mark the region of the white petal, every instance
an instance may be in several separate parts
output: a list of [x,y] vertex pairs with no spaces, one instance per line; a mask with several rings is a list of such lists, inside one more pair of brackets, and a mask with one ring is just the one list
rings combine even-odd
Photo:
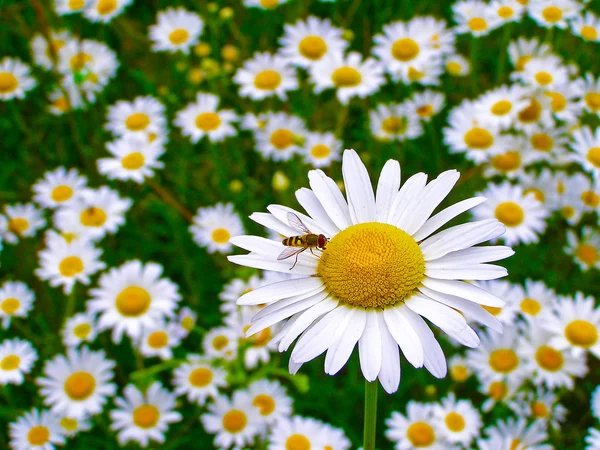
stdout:
[[335,375],[346,363],[350,357],[365,328],[366,318],[366,311],[361,308],[351,308],[352,312],[347,315],[346,320],[347,324],[344,328],[341,323],[333,343],[328,349],[325,360],[325,373],[331,375]]
[[408,179],[401,188],[392,204],[388,218],[388,223],[396,226],[396,225],[401,218],[408,204],[416,197],[420,196],[422,190],[425,186],[427,181],[427,175],[423,173],[417,173]]
[[432,331],[421,317],[421,316],[407,309],[407,315],[423,346],[424,356],[424,364],[428,371],[437,378],[443,378],[447,372],[446,360],[442,350]]
[[349,309],[345,307],[339,306],[324,316],[316,323],[303,333],[297,342],[292,352],[291,357],[295,362],[300,363],[307,362],[315,358],[327,350],[336,332],[337,325],[342,322],[344,318],[348,313]]
[[376,221],[380,222],[387,223],[392,204],[400,188],[401,178],[401,170],[399,162],[395,160],[388,160],[382,169],[377,186],[376,201]]
[[381,384],[385,391],[390,394],[396,392],[398,388],[400,380],[400,361],[398,345],[388,330],[382,314],[377,314],[379,322],[379,327],[381,335],[381,344],[382,358],[381,368],[378,375]]
[[299,370],[302,367],[303,363],[296,363],[290,358],[288,366],[288,372],[289,370],[290,374],[295,375]]
[[364,332],[359,341],[359,356],[361,369],[364,376],[367,381],[374,381],[377,377],[380,370],[382,357],[381,346],[381,333],[379,329],[377,314],[376,310],[368,310],[366,313],[366,320]]
[[288,226],[286,222],[282,222],[269,213],[253,213],[248,217],[254,221],[286,237],[298,235],[297,231]]
[[342,168],[343,176],[350,214],[352,220],[354,224],[360,223],[373,222],[376,216],[375,207],[375,199],[370,178],[366,168],[355,151],[351,149],[344,151]]
[[494,307],[503,307],[505,302],[487,291],[474,285],[462,281],[448,280],[442,280],[427,278],[425,278],[422,283],[425,287],[444,294],[453,295],[482,305]]
[[265,270],[269,270],[282,273],[304,275],[314,275],[316,270],[316,265],[312,266],[301,264],[299,260],[295,267],[291,271],[292,264],[287,261],[267,261],[264,256],[250,254],[248,255],[236,255],[227,257],[230,262],[245,266]]
[[[287,222],[287,216],[288,212],[290,212],[297,215],[311,232],[317,234],[324,234],[327,232],[316,223],[313,219],[309,217],[304,214],[298,212],[291,208],[280,205],[268,205],[267,210],[275,216],[279,220],[283,222]],[[301,230],[297,230],[297,235],[303,234]]]
[[479,247],[473,247],[448,253],[447,255],[432,262],[436,264],[441,263],[451,263],[468,264],[483,263],[501,260],[514,255],[514,251],[510,247],[504,246],[481,246]]
[[328,177],[320,170],[310,170],[309,177],[310,186],[325,210],[331,219],[338,228],[342,230],[348,227],[352,224],[350,218],[348,206],[336,183]]
[[418,368],[423,366],[424,359],[423,348],[418,336],[412,326],[408,316],[410,312],[403,304],[392,308],[388,308],[384,310],[383,315],[389,331],[401,349],[405,357],[411,365]]
[[237,304],[243,306],[264,304],[269,302],[307,293],[324,286],[322,280],[318,277],[306,277],[296,279],[286,280],[261,287],[251,291],[243,295],[238,299]]
[[[232,244],[249,251],[254,254],[263,256],[268,260],[276,261],[279,255],[286,247],[280,242],[258,236],[244,235],[232,237],[230,240]],[[319,259],[311,254],[310,252],[304,252],[298,255],[298,264],[308,265],[316,267]],[[290,268],[293,264],[293,262],[288,264]],[[295,261],[295,257],[290,259],[291,261]]]
[[318,289],[315,291],[310,291],[310,292],[283,299],[266,306],[255,314],[251,321],[253,323],[288,306],[310,297],[311,298],[317,296],[322,300],[329,294],[323,290],[325,289]]
[[302,188],[296,191],[296,197],[299,203],[312,218],[326,231],[325,236],[332,237],[340,231],[338,227],[333,222],[315,195],[314,192],[307,188]]
[[448,207],[438,213],[426,221],[424,225],[412,236],[418,242],[423,240],[454,218],[464,212],[484,202],[487,199],[483,197],[476,197],[470,199],[464,200]]
[[425,275],[432,278],[443,279],[474,280],[492,280],[507,276],[508,272],[504,267],[488,264],[465,264],[457,265],[457,263],[445,263],[439,264],[438,260],[426,262]]

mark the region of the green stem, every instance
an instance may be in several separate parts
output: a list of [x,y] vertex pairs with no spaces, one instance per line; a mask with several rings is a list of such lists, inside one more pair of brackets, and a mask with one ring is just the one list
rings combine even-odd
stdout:
[[378,387],[378,383],[376,379],[374,382],[365,381],[365,398],[364,421],[364,429],[363,450],[375,450],[376,430],[377,399]]
[[474,36],[471,38],[470,47],[471,81],[471,86],[473,95],[476,95],[478,90],[478,65],[476,64],[478,56],[478,42],[479,38]]
[[65,314],[63,324],[64,327],[64,324],[73,314],[75,307],[75,286],[74,286],[71,292],[67,297],[67,302],[65,310]]

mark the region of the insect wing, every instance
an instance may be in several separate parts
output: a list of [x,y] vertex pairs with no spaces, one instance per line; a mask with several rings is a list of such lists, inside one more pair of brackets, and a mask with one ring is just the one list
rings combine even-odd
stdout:
[[285,247],[282,252],[281,252],[277,258],[277,260],[283,260],[295,255],[296,255],[302,252],[307,249],[304,247]]
[[288,212],[287,215],[289,225],[293,228],[301,231],[306,234],[311,234],[311,232],[301,220],[297,215],[291,212]]

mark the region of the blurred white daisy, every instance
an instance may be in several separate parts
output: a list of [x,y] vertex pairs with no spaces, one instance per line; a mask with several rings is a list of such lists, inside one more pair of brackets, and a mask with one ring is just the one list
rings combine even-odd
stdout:
[[74,437],[77,433],[90,430],[92,426],[88,417],[79,418],[75,418],[64,415],[60,418],[59,423],[61,434],[67,437]]
[[516,297],[514,302],[522,316],[529,321],[535,321],[542,318],[548,313],[552,311],[556,302],[556,293],[545,285],[543,281],[535,281],[528,279],[525,280],[524,289],[519,291],[520,295]]
[[133,134],[145,136],[161,135],[166,133],[167,126],[165,116],[165,107],[157,100],[151,96],[139,96],[130,101],[121,100],[108,107],[107,122],[104,128],[117,136]]
[[61,431],[59,424],[59,417],[50,411],[40,411],[37,409],[32,409],[21,416],[14,422],[9,424],[10,445],[13,450],[54,450],[55,445],[61,445],[65,444],[65,439]]
[[173,371],[173,379],[172,383],[175,388],[175,395],[185,395],[189,401],[204,407],[208,400],[218,396],[219,389],[227,386],[226,378],[227,373],[224,369],[213,366],[200,355],[192,354],[188,354],[186,361]]
[[204,23],[199,15],[180,7],[175,9],[171,7],[157,13],[156,23],[149,27],[149,37],[152,42],[152,51],[167,51],[172,52],[181,51],[185,53],[189,53],[191,48],[198,43],[204,27]]
[[92,343],[95,339],[98,333],[95,318],[92,314],[86,313],[78,313],[71,317],[68,318],[62,330],[62,338],[63,344],[67,347],[76,347],[83,343]]
[[23,383],[24,379],[24,375],[29,373],[32,369],[34,364],[38,358],[35,348],[27,341],[22,340],[18,338],[3,340],[0,344],[0,385],[13,384],[19,385]]
[[59,15],[63,15],[82,12],[86,7],[89,3],[90,0],[54,0],[54,6],[55,12]]
[[0,318],[2,321],[2,326],[5,330],[9,327],[13,317],[27,317],[28,313],[32,309],[35,298],[35,294],[25,283],[17,281],[5,281],[0,288]]
[[[521,386],[523,379],[521,378],[515,379],[509,378],[500,381],[484,380],[480,380],[479,391],[487,397],[482,404],[481,407],[482,412],[488,412],[494,408],[494,406],[508,402],[513,398]],[[493,447],[488,450],[494,450],[498,447]]]
[[60,167],[52,171],[45,172],[44,177],[35,183],[32,188],[35,193],[33,199],[41,206],[47,208],[54,208],[66,204],[78,195],[87,183],[87,178],[83,176],[74,168],[68,170],[63,167]]
[[525,137],[510,135],[505,137],[503,150],[496,154],[490,157],[484,167],[484,177],[491,178],[499,175],[509,179],[522,178],[525,174],[525,168],[535,162],[538,157],[528,143]]
[[515,84],[508,86],[504,85],[487,91],[476,100],[474,106],[477,111],[481,114],[481,120],[486,120],[495,123],[503,129],[510,127],[515,119],[518,112],[527,106],[529,102],[524,96],[526,91],[524,87]]
[[415,92],[406,104],[406,109],[408,112],[416,114],[421,120],[428,122],[444,108],[445,98],[443,93],[427,89],[422,92]]
[[469,74],[471,69],[469,60],[463,56],[459,54],[449,54],[445,59],[444,67],[447,73],[452,76],[457,77],[463,77]]
[[492,0],[491,7],[495,12],[503,25],[510,22],[520,22],[526,10],[526,8],[522,1],[523,0]]
[[182,307],[179,311],[176,318],[173,322],[177,327],[176,332],[180,339],[187,337],[194,327],[196,325],[197,315],[191,308],[187,307]]
[[63,83],[63,89],[56,87],[53,91],[48,94],[48,110],[54,115],[62,115],[73,110],[79,109],[85,106],[82,95],[77,86],[74,86],[70,84]]
[[518,79],[526,85],[534,89],[550,89],[564,84],[569,81],[569,76],[567,68],[560,58],[552,54],[539,57],[530,59],[523,71],[514,73]]
[[305,136],[302,152],[304,156],[304,162],[309,165],[316,168],[328,167],[335,161],[341,160],[342,142],[336,138],[334,134],[330,132],[325,133],[307,132]]
[[469,400],[457,400],[454,393],[450,393],[446,398],[442,399],[440,404],[434,405],[433,414],[434,420],[437,421],[437,427],[448,442],[452,444],[459,444],[468,447],[475,438],[479,436],[482,425],[481,415]]
[[223,359],[227,361],[231,361],[237,357],[238,345],[238,333],[230,327],[221,326],[213,328],[206,333],[202,342],[202,347],[207,357],[211,359]]
[[545,391],[542,387],[535,390],[537,391],[522,392],[517,395],[516,398],[508,402],[510,408],[518,415],[524,417],[528,417],[534,420],[540,420],[545,422],[552,426],[555,430],[559,430],[562,422],[564,422],[567,413],[567,409],[557,402],[557,395],[551,391]]
[[586,226],[582,230],[582,236],[580,240],[573,230],[567,230],[567,245],[564,249],[565,253],[572,256],[574,261],[580,268],[584,272],[594,268],[600,270],[600,234],[594,228]]
[[551,163],[555,166],[564,165],[570,162],[570,156],[567,152],[566,146],[569,140],[567,130],[563,127],[549,127],[536,125],[530,128],[526,134],[528,147],[531,151],[530,156],[530,162],[537,161],[547,161]]
[[260,417],[259,421],[266,425],[273,425],[279,421],[290,417],[292,413],[292,398],[288,396],[284,387],[279,382],[264,379],[255,381],[248,386],[248,392],[252,399],[252,405],[257,408]]
[[502,24],[501,17],[497,15],[495,8],[491,5],[480,0],[461,0],[452,5],[453,18],[457,25],[455,29],[456,33],[461,34],[469,33],[475,37],[486,35]]
[[521,417],[518,419],[509,418],[504,421],[500,420],[492,427],[486,429],[486,432],[491,440],[502,443],[500,445],[491,448],[498,449],[502,448],[511,449],[552,450],[555,448],[548,444],[542,444],[547,440],[548,436],[546,429],[546,424],[542,421],[535,421],[528,426],[528,422],[525,418]]
[[252,291],[263,285],[261,278],[257,275],[253,275],[246,281],[240,278],[236,278],[232,280],[224,286],[222,291],[219,295],[219,299],[222,301],[219,310],[226,315],[237,313],[242,307],[236,304],[237,300],[244,294]]
[[385,423],[387,427],[385,435],[388,439],[395,443],[396,448],[409,450],[418,449],[443,450],[448,447],[443,432],[439,427],[438,422],[434,417],[434,409],[433,405],[418,403],[414,401],[409,401],[406,407],[406,415],[394,411],[390,418],[386,419]]
[[471,377],[473,373],[468,364],[467,359],[460,355],[456,354],[448,360],[448,370],[449,374],[453,381],[460,383],[464,382]]
[[25,98],[25,94],[36,86],[37,82],[31,75],[29,66],[25,64],[16,58],[5,57],[0,62],[0,101],[12,100],[16,98],[21,99]]
[[596,450],[600,449],[600,429],[595,429],[591,427],[587,429],[589,434],[585,437],[585,443],[589,445],[585,449],[587,450]]
[[307,132],[304,122],[301,118],[287,114],[282,112],[268,114],[266,125],[259,130],[255,131],[256,148],[265,159],[271,159],[275,161],[287,161],[301,151]]
[[215,206],[199,208],[193,219],[193,224],[188,228],[193,236],[195,242],[202,247],[206,247],[209,253],[219,252],[222,253],[231,253],[232,246],[229,241],[231,237],[240,235],[244,233],[243,225],[239,216],[234,210],[232,204],[217,203]]
[[42,34],[35,34],[31,40],[31,46],[34,63],[48,70],[52,70],[55,63],[53,56],[57,58],[58,56],[58,52],[72,36],[69,30],[52,30],[49,35],[49,43]]
[[586,73],[584,77],[576,81],[576,86],[580,89],[581,95],[581,100],[580,102],[586,111],[600,116],[600,77],[596,79],[591,73]]
[[401,141],[408,139],[414,139],[423,134],[423,129],[418,114],[408,108],[406,104],[388,104],[390,105],[378,104],[375,110],[369,111],[371,133],[377,138],[382,140]]
[[596,180],[600,180],[600,128],[593,130],[587,126],[584,126],[579,129],[575,130],[571,135],[573,141],[569,146],[576,152],[571,154],[571,158],[576,162],[581,165],[583,169],[592,174]]
[[279,6],[283,4],[287,3],[288,0],[243,0],[244,6],[249,7],[253,7],[260,8],[265,10],[269,10],[274,9]]
[[585,14],[575,16],[570,22],[570,26],[573,33],[586,41],[595,42],[600,42],[600,19],[592,11],[586,11]]
[[449,55],[455,52],[455,44],[456,36],[454,30],[451,29],[445,19],[432,16],[416,16],[411,19],[411,23],[414,28],[419,29],[427,30],[429,37],[431,47],[438,51],[443,55]]
[[562,29],[567,28],[569,20],[574,19],[578,14],[583,5],[574,0],[529,0],[527,7],[528,15],[541,26],[547,28],[557,27]]
[[84,17],[93,22],[97,22],[108,23],[115,17],[122,13],[125,8],[131,4],[134,0],[92,0],[88,5],[83,12]]
[[16,244],[20,238],[34,237],[38,230],[42,228],[46,225],[46,221],[43,216],[43,211],[37,209],[33,203],[19,204],[5,205],[4,211],[8,220],[5,230],[0,229],[0,233],[3,233],[3,237],[6,242],[12,244]]
[[323,441],[322,428],[323,424],[315,419],[297,416],[293,416],[288,418],[283,418],[277,421],[270,432],[268,450],[276,450],[325,448],[325,444]]
[[[515,302],[517,298],[523,297],[522,296],[523,289],[518,285],[516,285],[504,280],[492,280],[488,281],[481,281],[474,284],[500,298],[505,299],[505,304],[501,307],[493,307],[482,305],[480,306],[504,325],[512,325],[517,314],[518,308]],[[496,326],[496,331],[501,332],[503,328]]]
[[298,82],[296,72],[286,59],[281,56],[268,53],[255,53],[252,58],[245,61],[242,67],[238,69],[233,78],[234,82],[239,85],[239,95],[242,97],[248,97],[254,100],[262,100],[268,97],[275,96],[282,100],[286,100],[287,96],[286,91],[298,89]]
[[527,39],[520,37],[515,41],[510,41],[508,48],[509,59],[517,72],[523,71],[530,60],[534,58],[547,56],[552,53],[552,49],[548,44],[541,42],[536,38]]
[[317,440],[323,444],[325,450],[349,450],[351,447],[351,443],[342,429],[334,427],[328,424],[322,423],[320,433]]
[[544,90],[544,95],[550,98],[551,102],[550,107],[555,118],[565,122],[568,124],[576,123],[581,115],[583,107],[579,100],[580,96],[579,87],[576,82],[570,81],[560,86],[556,86],[549,90]]
[[244,364],[247,369],[252,369],[257,367],[261,363],[268,363],[271,357],[270,353],[275,350],[275,345],[280,342],[274,336],[280,328],[277,324],[264,329],[250,337],[245,335],[254,320],[258,320],[261,316],[260,307],[243,307],[238,314],[232,314],[225,318],[225,324],[237,333],[244,350]]
[[222,110],[218,110],[219,101],[219,97],[215,95],[206,93],[198,93],[195,102],[189,104],[183,109],[177,112],[174,124],[181,128],[183,136],[188,136],[193,143],[197,142],[205,136],[212,142],[221,142],[227,137],[233,136],[237,135],[237,131],[232,124],[238,120],[237,114],[231,109]]
[[164,163],[158,160],[165,150],[161,143],[156,140],[149,142],[146,137],[135,135],[126,135],[112,142],[106,143],[106,148],[113,157],[107,158],[101,158],[96,161],[98,172],[109,179],[130,180],[140,184],[147,178],[153,178],[155,169],[163,169]]
[[142,355],[146,357],[158,357],[164,360],[169,360],[173,358],[173,348],[178,346],[180,342],[179,334],[177,332],[177,325],[171,324],[160,323],[153,326],[146,328],[139,341],[139,350]]

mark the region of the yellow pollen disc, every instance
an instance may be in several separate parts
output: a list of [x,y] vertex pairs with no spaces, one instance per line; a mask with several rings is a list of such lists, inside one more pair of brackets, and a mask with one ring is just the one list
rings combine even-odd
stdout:
[[543,203],[545,200],[545,196],[543,192],[539,189],[535,188],[529,188],[524,191],[524,195],[526,195],[533,192],[535,199]]
[[489,364],[492,369],[497,372],[505,374],[512,372],[519,364],[519,359],[515,352],[511,349],[499,349],[492,351],[489,357]]
[[536,133],[531,136],[530,142],[534,149],[539,151],[546,152],[551,151],[554,145],[554,141],[552,137],[547,134],[543,133]]
[[505,397],[508,391],[506,384],[502,382],[497,381],[491,383],[489,387],[488,393],[490,397],[497,401],[498,401]]
[[290,130],[286,129],[278,129],[272,133],[270,138],[270,142],[275,148],[279,150],[283,150],[290,146],[294,144],[294,134]]
[[498,16],[504,19],[508,19],[514,16],[514,10],[508,6],[501,6],[497,11]]
[[492,105],[492,106],[490,110],[493,114],[498,116],[502,116],[508,113],[512,110],[512,104],[510,101],[506,100],[501,100]]
[[473,18],[468,21],[468,26],[470,30],[476,32],[485,31],[488,27],[488,25],[485,19],[478,17],[474,18]]
[[465,427],[465,421],[462,415],[455,412],[451,412],[445,416],[445,423],[448,429],[454,432],[458,432],[462,431]]
[[260,4],[263,8],[268,9],[272,9],[278,6],[279,2],[279,0],[260,0]]
[[90,373],[81,371],[83,372],[75,372],[68,377],[64,384],[64,391],[71,399],[79,401],[84,400],[91,396],[94,392],[96,387],[96,380]]
[[80,221],[84,226],[91,227],[98,227],[102,226],[105,222],[107,218],[107,214],[103,209],[95,207],[91,207],[82,211],[80,215]]
[[552,110],[556,113],[562,111],[566,107],[567,101],[565,97],[561,94],[557,92],[551,91],[545,91],[545,95],[551,99],[551,104]]
[[586,320],[576,319],[568,324],[565,328],[565,336],[572,345],[588,348],[592,346],[598,341],[598,331],[594,325]]
[[523,210],[520,205],[514,202],[503,202],[498,205],[495,210],[495,217],[507,227],[515,227],[519,225],[523,222],[525,216]]
[[211,131],[218,129],[222,122],[219,115],[213,112],[205,112],[207,113],[202,113],[197,116],[195,120],[196,127],[206,132]]
[[116,298],[115,305],[120,314],[127,317],[136,317],[141,315],[147,311],[151,303],[151,296],[144,288],[137,286],[129,286],[121,291]]
[[249,339],[252,343],[254,347],[262,347],[269,343],[270,339],[271,339],[272,335],[270,328],[265,329],[249,338]]
[[539,366],[546,370],[553,372],[557,371],[563,366],[564,362],[564,358],[561,352],[547,345],[543,345],[538,348],[535,355],[535,358]]
[[151,348],[157,349],[165,347],[168,343],[168,336],[166,332],[162,331],[155,331],[149,335],[147,340],[148,344]]
[[553,81],[553,77],[550,73],[543,71],[539,71],[541,72],[536,73],[535,78],[536,82],[541,85],[545,86],[549,84]]
[[329,147],[326,145],[322,144],[318,144],[314,146],[313,146],[310,151],[312,156],[317,159],[321,159],[325,158],[330,155],[331,151]]
[[13,354],[5,357],[0,361],[0,368],[4,371],[10,371],[15,370],[19,368],[21,359],[18,355]]
[[27,219],[19,217],[11,218],[8,222],[8,230],[13,233],[19,236],[26,232],[29,227],[29,223]]
[[564,217],[568,219],[574,217],[576,211],[575,210],[572,206],[564,206],[560,211],[563,216]]
[[83,52],[79,52],[70,58],[70,64],[72,71],[77,72],[81,71],[85,66],[86,64],[94,61],[94,58],[90,55]]
[[47,427],[42,425],[38,425],[40,426],[35,426],[30,429],[27,435],[28,442],[32,445],[41,446],[45,444],[49,441],[50,437],[50,433]]
[[357,69],[348,66],[344,66],[335,70],[332,75],[332,80],[335,86],[339,88],[354,87],[359,85],[362,81],[362,77],[360,73]]
[[211,369],[201,367],[193,370],[189,376],[189,381],[191,385],[197,388],[205,387],[211,383],[213,376]]
[[562,11],[559,7],[553,6],[548,6],[542,11],[542,15],[544,19],[548,22],[553,23],[555,23],[561,20],[563,15]]
[[450,373],[453,380],[458,382],[462,382],[466,381],[467,378],[468,380],[469,374],[468,369],[464,366],[462,366],[458,365],[451,368]]
[[589,149],[587,153],[587,160],[591,163],[596,167],[600,167],[600,147],[594,147],[590,149]]
[[494,142],[494,138],[490,132],[483,128],[478,127],[474,127],[465,133],[464,138],[464,142],[470,149],[483,150],[487,149],[492,146]]
[[69,432],[74,432],[77,428],[78,424],[77,420],[71,418],[65,417],[61,419],[59,423],[61,427]]
[[531,411],[532,415],[536,418],[543,418],[547,417],[549,412],[547,406],[543,403],[539,402],[535,402],[531,404]]
[[247,422],[247,417],[245,413],[240,410],[234,409],[229,411],[223,416],[222,423],[224,429],[230,433],[238,433],[243,430],[246,426]]
[[408,71],[407,75],[410,81],[417,81],[421,79],[425,75],[425,71],[420,71],[415,68],[411,66]]
[[190,318],[189,316],[182,319],[181,324],[182,328],[186,330],[186,331],[190,331],[193,327],[194,325],[194,321],[191,316]]
[[510,151],[506,153],[494,156],[491,161],[491,165],[496,169],[503,172],[509,172],[513,171],[517,169],[521,166],[521,158],[519,153],[515,151]]
[[55,100],[51,104],[53,108],[57,109],[62,112],[66,112],[70,110],[70,105],[69,101],[65,98],[64,97],[60,97]]
[[320,257],[317,269],[317,273],[323,280],[327,289],[336,299],[345,304],[367,308],[392,306],[410,297],[424,279],[425,265],[423,255],[418,245],[412,237],[402,230],[392,225],[373,222],[350,226],[333,237]]
[[585,39],[588,40],[597,40],[598,36],[598,32],[594,27],[588,26],[583,26],[580,31],[581,36]]
[[264,70],[256,75],[254,80],[254,84],[257,89],[264,90],[274,90],[281,84],[282,78],[280,74],[276,71],[272,70]]
[[144,164],[145,158],[143,154],[139,152],[132,152],[124,157],[121,161],[122,167],[127,170],[137,170],[141,168]]
[[392,117],[387,118],[383,120],[381,126],[384,131],[389,134],[401,134],[405,132],[406,128],[406,120],[401,117]]
[[418,115],[423,118],[430,117],[432,116],[433,112],[433,106],[430,104],[426,104],[417,108],[416,111],[417,115]]
[[480,305],[481,307],[494,316],[498,316],[502,311],[502,308],[500,307],[495,307],[484,305]]
[[67,243],[70,243],[78,236],[74,233],[62,233],[62,237],[64,238]]
[[586,94],[584,98],[586,103],[586,104],[590,110],[595,111],[596,111],[600,110],[600,93],[595,92],[591,92]]
[[576,255],[578,259],[588,266],[592,266],[596,264],[600,260],[600,256],[598,250],[590,244],[581,244],[576,250]]
[[596,207],[600,204],[600,196],[593,191],[584,191],[581,195],[581,199],[584,204],[591,207],[595,208]]
[[462,69],[461,65],[457,62],[453,61],[451,61],[446,64],[446,70],[447,70],[449,74],[456,76],[461,74],[462,73]]
[[0,309],[6,314],[11,315],[15,313],[19,308],[20,306],[20,302],[18,299],[14,298],[6,298],[8,299],[3,300],[1,304],[0,305]]
[[562,194],[565,192],[566,187],[564,183],[565,182],[558,180],[560,181],[557,181],[556,189],[557,193]]
[[231,236],[229,231],[227,229],[223,228],[218,228],[213,231],[211,236],[213,241],[218,244],[224,244],[228,242]]
[[71,11],[76,11],[82,9],[85,5],[85,0],[69,0],[68,2],[68,6]]
[[404,62],[409,61],[413,59],[419,54],[420,48],[418,44],[413,39],[407,38],[401,38],[393,43],[391,50],[392,56],[396,59]]
[[311,450],[311,445],[310,441],[306,436],[299,434],[292,434],[286,441],[285,450]]
[[83,323],[76,325],[73,329],[73,335],[80,339],[86,339],[89,335],[91,331],[91,325],[88,323]]
[[150,123],[150,119],[148,115],[144,113],[137,112],[132,114],[128,116],[125,122],[126,127],[131,131],[141,131],[145,129]]
[[51,195],[52,200],[58,203],[63,202],[70,199],[73,194],[73,190],[70,186],[64,185],[59,185],[52,190]]
[[109,14],[114,11],[117,7],[117,1],[115,0],[99,0],[96,7],[97,10],[100,15],[105,15]]
[[153,428],[158,422],[160,417],[160,413],[157,407],[153,405],[148,404],[144,404],[137,407],[133,412],[133,421],[135,425],[141,428],[146,429]]
[[415,422],[409,426],[406,433],[408,439],[414,447],[427,447],[435,442],[435,433],[433,428],[428,424],[424,422]]
[[533,316],[536,316],[540,312],[542,308],[540,303],[536,300],[531,298],[526,298],[521,301],[520,306],[521,311],[526,314]]
[[320,60],[327,50],[327,45],[321,37],[317,36],[307,36],[301,40],[299,44],[298,49],[301,55],[308,59],[315,61]]
[[75,256],[70,256],[63,259],[59,264],[59,270],[62,275],[66,277],[72,277],[80,273],[84,270],[84,265],[82,261],[79,257]]
[[253,402],[253,406],[258,408],[262,416],[268,416],[274,412],[276,404],[273,398],[269,395],[263,394],[259,394],[254,398]]
[[524,55],[519,57],[515,65],[516,70],[519,71],[523,71],[527,63],[532,59],[532,55]]
[[216,336],[213,340],[212,344],[213,348],[219,351],[226,347],[229,343],[229,339],[225,336]]
[[513,439],[510,446],[509,450],[515,450],[519,449],[522,443],[522,441],[518,439]]
[[12,92],[16,90],[18,86],[18,80],[12,73],[6,72],[0,72],[0,94],[7,94]]
[[538,121],[540,117],[542,111],[541,104],[535,99],[531,99],[530,104],[518,113],[518,118],[520,122],[527,123],[532,123]]
[[180,28],[172,31],[169,35],[169,41],[174,45],[179,45],[183,44],[188,41],[189,37],[189,33],[186,29]]

